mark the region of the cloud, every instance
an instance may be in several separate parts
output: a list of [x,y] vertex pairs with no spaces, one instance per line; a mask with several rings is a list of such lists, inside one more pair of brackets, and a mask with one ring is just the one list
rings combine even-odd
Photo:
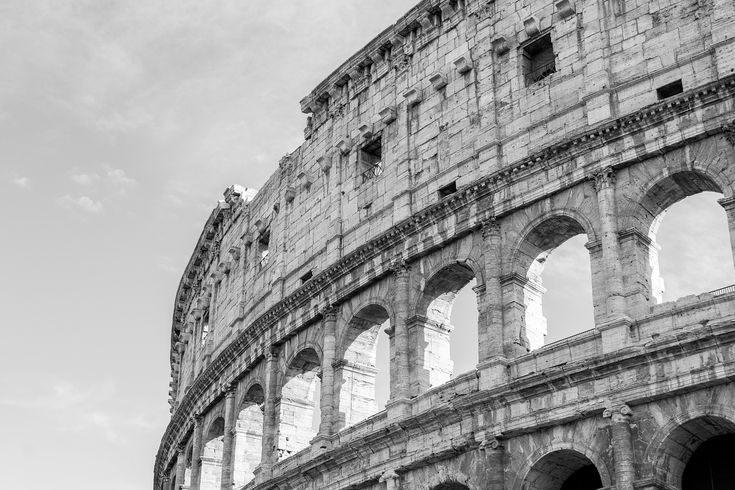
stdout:
[[22,189],[30,189],[31,184],[31,180],[27,177],[18,177],[13,179],[12,178],[11,182],[18,187]]
[[137,181],[126,174],[124,170],[111,168],[108,167],[107,174],[107,178],[110,183],[116,186],[121,187],[127,187],[132,186],[137,184]]
[[70,177],[72,181],[82,186],[89,187],[93,186],[98,182],[100,178],[98,174],[94,173],[81,173],[73,169]]
[[83,195],[76,197],[67,194],[58,199],[60,203],[68,208],[80,210],[90,214],[100,214],[104,211],[104,207],[102,203],[91,198],[89,196]]

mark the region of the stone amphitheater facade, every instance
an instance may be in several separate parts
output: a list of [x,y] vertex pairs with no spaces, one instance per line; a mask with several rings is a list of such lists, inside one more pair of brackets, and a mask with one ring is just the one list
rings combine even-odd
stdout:
[[[662,304],[655,235],[660,215],[673,204],[700,191],[719,191],[735,244],[735,2],[731,0],[425,0],[327,77],[300,105],[309,116],[303,145],[281,160],[276,171],[259,191],[230,186],[206,223],[176,294],[171,335],[171,418],[155,460],[154,489],[370,489],[472,490],[655,489],[705,488],[686,482],[698,450],[735,432],[735,287]],[[581,233],[587,235],[595,322],[587,331],[545,346],[540,273],[545,258],[557,245]],[[456,292],[474,279],[478,306],[478,363],[474,371],[454,377],[449,352],[449,315]],[[381,336],[390,344],[390,397],[383,411],[375,407],[375,341]],[[312,424],[317,404],[320,424]]]

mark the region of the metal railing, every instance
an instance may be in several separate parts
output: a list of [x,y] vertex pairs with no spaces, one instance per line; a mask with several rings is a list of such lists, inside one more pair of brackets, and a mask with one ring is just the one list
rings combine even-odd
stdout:
[[552,60],[545,64],[540,66],[526,74],[526,84],[527,86],[537,82],[543,79],[556,72],[555,64],[555,60]]
[[374,179],[381,175],[383,171],[383,168],[380,162],[377,163],[366,170],[362,173],[362,183],[366,183],[370,180]]

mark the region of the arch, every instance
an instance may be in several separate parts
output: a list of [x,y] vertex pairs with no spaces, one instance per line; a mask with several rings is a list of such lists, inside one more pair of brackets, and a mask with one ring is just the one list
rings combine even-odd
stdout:
[[610,485],[609,473],[601,471],[601,465],[594,462],[589,456],[589,451],[581,451],[570,446],[566,448],[560,448],[547,452],[535,460],[524,476],[520,488],[524,490],[596,490]]
[[687,464],[694,453],[703,443],[712,438],[720,435],[735,434],[735,414],[732,408],[719,405],[712,405],[707,407],[680,413],[675,416],[664,426],[659,429],[650,444],[646,453],[645,461],[649,465],[648,470],[658,481],[663,482],[675,488],[682,488],[682,477]]
[[338,403],[339,410],[334,425],[335,431],[354,424],[377,412],[376,395],[376,381],[377,367],[376,356],[382,325],[390,319],[390,312],[380,304],[368,303],[361,307],[352,317],[346,325],[339,342],[338,357],[341,361],[335,368],[334,379],[335,399]]
[[238,413],[235,427],[233,455],[233,481],[236,487],[244,485],[253,479],[255,468],[261,463],[264,416],[263,418],[263,406],[265,399],[265,393],[261,384],[256,380],[251,380],[238,406]]
[[430,489],[433,490],[470,490],[469,487],[461,483],[454,481],[447,481],[435,486]]
[[[450,337],[453,327],[450,322],[454,303],[459,292],[479,276],[472,267],[477,265],[471,261],[462,261],[448,262],[444,261],[423,277],[428,277],[415,303],[414,316],[409,319],[408,326],[410,343],[413,355],[412,366],[414,374],[411,381],[412,394],[417,395],[449,381],[454,373],[454,364],[451,358]],[[479,311],[475,310],[475,325],[479,322]],[[478,339],[475,348],[479,351]]]
[[[525,226],[516,243],[511,250],[511,262],[508,269],[511,273],[503,277],[503,292],[507,322],[511,330],[507,336],[525,351],[533,350],[544,346],[547,331],[547,321],[543,312],[543,296],[546,291],[543,286],[542,275],[546,261],[553,251],[568,240],[579,235],[587,235],[588,242],[596,240],[597,234],[589,219],[575,210],[564,209],[551,212],[538,217]],[[593,274],[602,267],[591,267]],[[595,260],[590,254],[590,262],[595,264]],[[591,276],[589,284],[593,284]]]
[[290,358],[286,366],[281,389],[281,395],[279,405],[278,441],[277,450],[279,458],[287,457],[307,447],[316,433],[314,425],[314,419],[318,397],[321,368],[321,351],[318,347],[307,342],[303,348]]
[[200,490],[219,490],[221,486],[221,476],[224,445],[224,438],[225,420],[223,416],[213,417],[206,431],[204,431],[203,444],[201,459]]

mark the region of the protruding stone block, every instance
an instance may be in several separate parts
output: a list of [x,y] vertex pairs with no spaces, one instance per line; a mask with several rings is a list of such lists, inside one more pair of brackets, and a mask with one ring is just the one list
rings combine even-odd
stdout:
[[342,155],[346,155],[350,153],[352,147],[352,143],[350,137],[344,137],[337,142],[335,146]]
[[381,122],[387,125],[395,121],[397,117],[396,110],[394,106],[389,106],[379,111],[379,114]]
[[531,37],[538,35],[540,31],[537,18],[534,16],[529,16],[524,22],[524,28],[527,35]]
[[454,64],[458,72],[463,75],[471,71],[473,68],[472,60],[470,58],[469,54],[468,54],[461,57],[454,61]]
[[372,138],[374,133],[373,129],[373,125],[369,123],[367,123],[359,126],[359,131],[360,135],[363,139],[367,140]]
[[418,104],[422,101],[422,90],[418,87],[413,87],[407,91],[403,94],[409,106],[412,107]]
[[562,0],[555,3],[558,13],[561,18],[565,19],[575,14],[574,4],[569,0]]
[[429,79],[434,89],[438,91],[446,87],[447,83],[446,77],[440,73],[436,73],[429,78]]
[[493,51],[498,55],[502,55],[506,53],[510,50],[509,44],[507,40],[504,36],[497,36],[492,42]]

